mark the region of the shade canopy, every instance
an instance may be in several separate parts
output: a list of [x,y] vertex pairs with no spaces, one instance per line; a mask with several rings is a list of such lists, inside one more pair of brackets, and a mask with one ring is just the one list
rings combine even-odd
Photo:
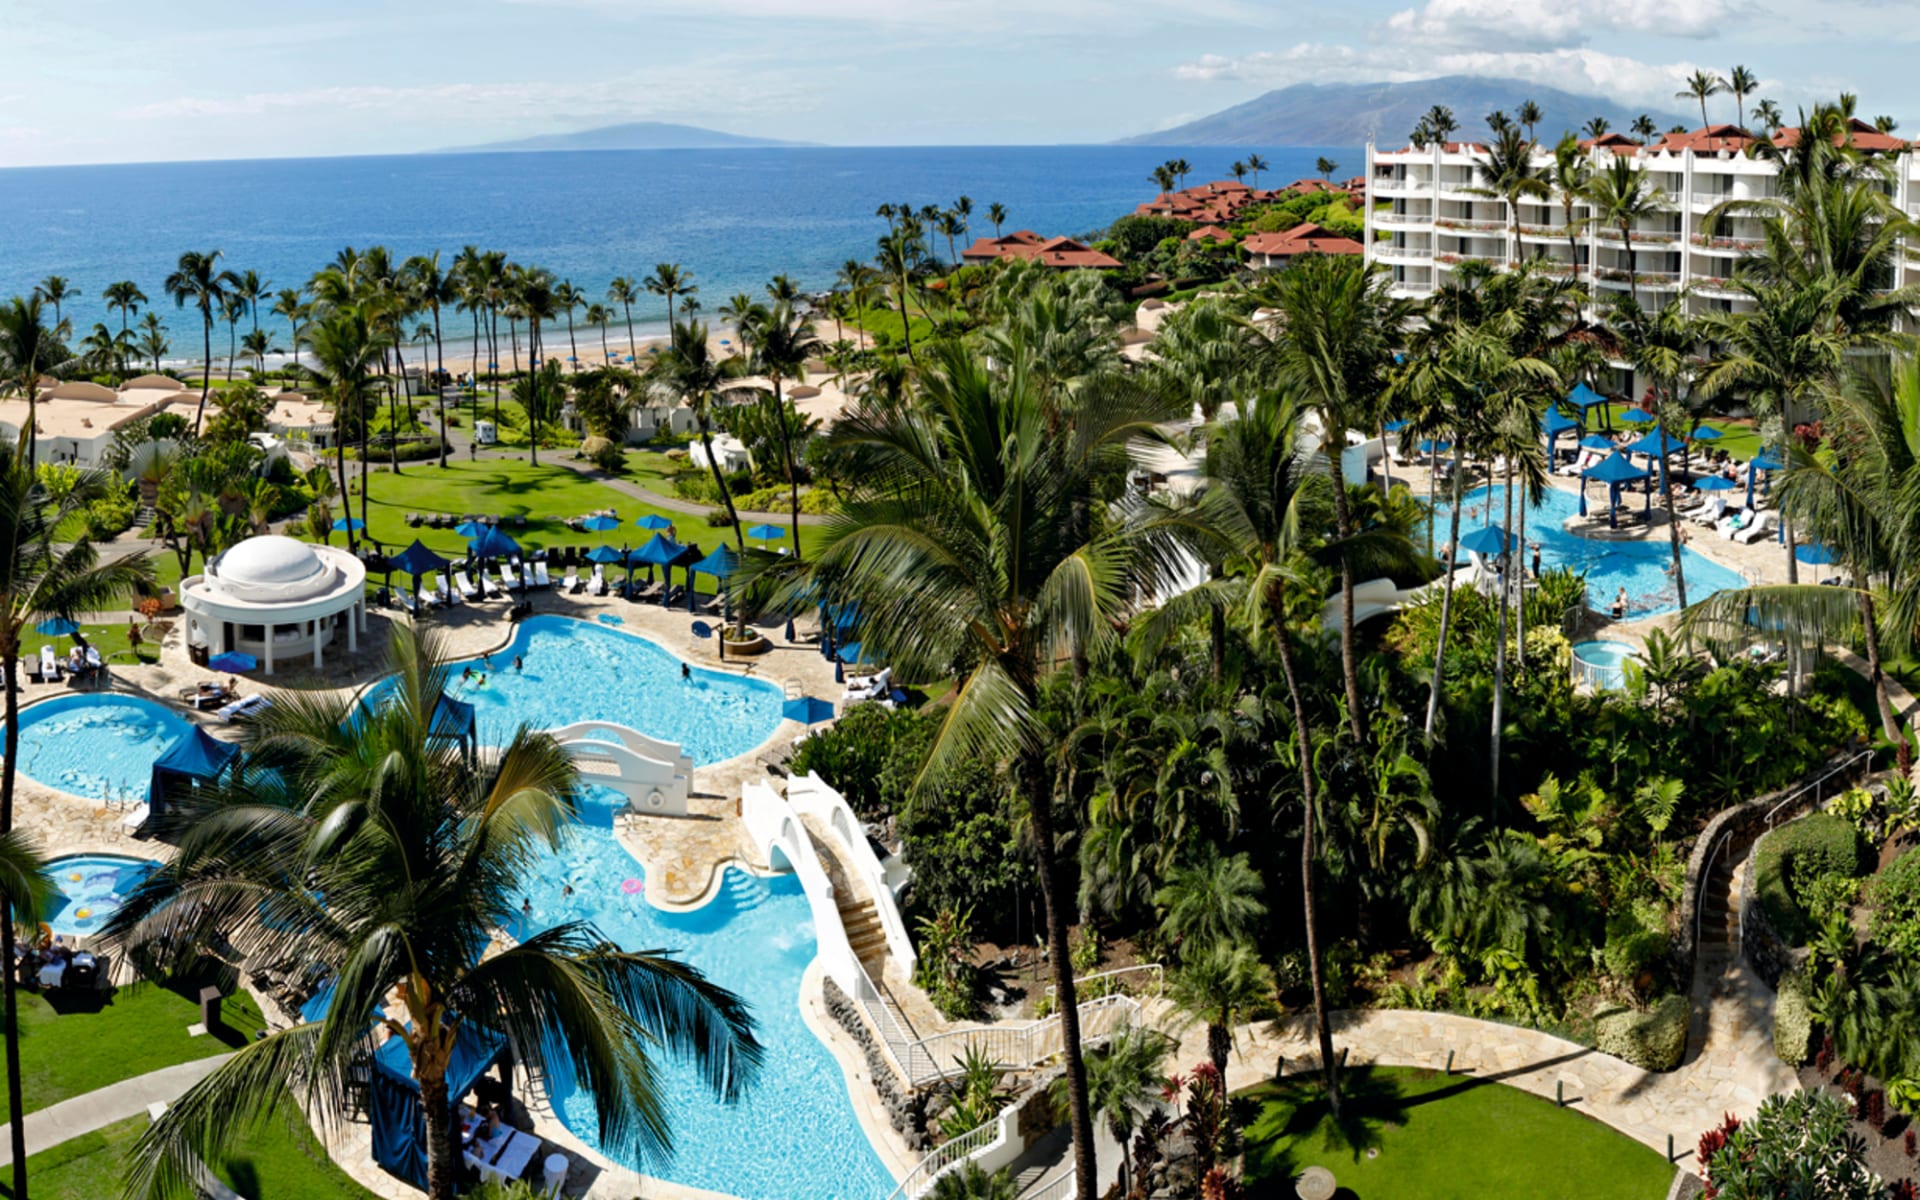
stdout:
[[1607,403],[1606,398],[1600,395],[1585,383],[1576,384],[1564,401],[1583,410]]
[[365,522],[358,518],[345,517],[334,520],[331,528],[336,532],[358,531],[365,528]]
[[473,737],[476,727],[476,711],[473,705],[443,693],[436,704],[429,730],[430,736],[449,737],[465,740]]
[[222,672],[244,672],[254,670],[258,665],[258,661],[253,654],[237,651],[229,651],[210,658],[208,664],[210,669]]
[[710,554],[692,565],[691,569],[696,572],[707,574],[723,580],[731,576],[738,570],[741,561],[740,555],[731,547],[723,543]]
[[174,741],[153,765],[148,800],[149,805],[157,809],[164,801],[166,783],[171,778],[199,781],[209,781],[217,778],[239,753],[239,747],[214,738],[199,726],[195,726]]
[[592,562],[604,564],[621,563],[625,557],[622,552],[604,544],[593,547],[585,556]]
[[1699,441],[1707,441],[1718,440],[1724,436],[1723,432],[1715,427],[1703,425],[1692,432],[1690,440]]
[[1608,483],[1623,483],[1646,479],[1651,472],[1636,466],[1622,454],[1616,452],[1601,462],[1584,470],[1582,477]]
[[1811,565],[1825,565],[1838,561],[1837,556],[1830,547],[1822,543],[1806,542],[1797,544],[1794,556],[1801,562]]
[[855,641],[846,644],[839,649],[836,656],[841,663],[852,664],[862,661],[863,642]]
[[521,549],[518,543],[510,536],[501,531],[496,527],[485,527],[479,535],[472,538],[469,549],[471,555],[482,558],[493,558],[510,556],[519,554]]
[[1695,479],[1692,485],[1696,491],[1721,491],[1733,489],[1736,485],[1733,481],[1717,475],[1711,475]]
[[1655,421],[1654,415],[1640,407],[1636,406],[1619,415],[1622,420],[1632,423],[1651,423]]
[[[372,1056],[374,1070],[369,1082],[367,1104],[374,1161],[394,1176],[423,1189],[426,1183],[426,1129],[419,1083],[415,1077],[404,1038],[391,1037],[377,1048]],[[458,1025],[445,1075],[449,1103],[456,1106],[501,1056],[507,1040],[465,1020]]]
[[1461,549],[1471,552],[1486,555],[1497,555],[1505,552],[1515,544],[1518,539],[1497,526],[1487,526],[1463,535],[1459,544]]
[[392,568],[417,577],[432,571],[446,571],[450,565],[450,561],[432,550],[416,539],[412,544],[391,559]]
[[66,618],[52,618],[38,623],[35,627],[37,632],[43,636],[52,637],[69,636],[78,631],[80,627],[76,621]]
[[756,540],[771,540],[785,538],[788,531],[783,527],[771,524],[759,524],[747,530],[747,536]]
[[1583,448],[1600,452],[1610,452],[1615,448],[1613,443],[1610,439],[1603,435],[1595,433],[1587,436],[1581,440],[1580,445]]
[[1424,453],[1432,453],[1445,452],[1451,448],[1451,442],[1443,440],[1431,439],[1424,439],[1419,444],[1419,452]]
[[1548,409],[1542,426],[1544,430],[1550,437],[1578,427],[1580,423],[1578,419],[1567,414],[1557,407]]
[[1628,453],[1649,455],[1658,457],[1678,452],[1683,448],[1683,442],[1656,430],[1651,430],[1626,448]]
[[621,523],[618,518],[605,515],[595,515],[585,519],[582,523],[583,528],[587,531],[596,533],[603,532],[620,527]]
[[477,519],[469,519],[455,527],[455,532],[465,538],[471,539],[479,537],[488,529],[493,527]]
[[783,703],[783,717],[807,724],[811,724],[832,719],[835,713],[835,708],[832,702],[821,698],[810,696],[802,696]]
[[1783,463],[1772,449],[1767,449],[1755,456],[1751,463],[1752,469],[1770,471],[1781,469]]
[[1389,433],[1393,433],[1398,432],[1408,427],[1412,423],[1408,420],[1402,419],[1388,422],[1384,425],[1384,430]]
[[674,523],[665,517],[650,513],[642,516],[635,522],[636,526],[643,529],[658,531],[672,528]]
[[644,565],[670,566],[676,564],[683,549],[678,543],[665,535],[656,533],[647,543],[632,552],[628,557],[629,564]]

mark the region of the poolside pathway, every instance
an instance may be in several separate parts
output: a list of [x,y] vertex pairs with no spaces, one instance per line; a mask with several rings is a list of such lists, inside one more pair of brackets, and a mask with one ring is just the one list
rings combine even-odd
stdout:
[[[152,1103],[171,1104],[195,1084],[209,1075],[232,1055],[224,1054],[160,1069],[71,1098],[25,1116],[27,1150],[32,1154],[123,1120],[146,1113]],[[10,1125],[0,1125],[0,1165],[12,1164]]]

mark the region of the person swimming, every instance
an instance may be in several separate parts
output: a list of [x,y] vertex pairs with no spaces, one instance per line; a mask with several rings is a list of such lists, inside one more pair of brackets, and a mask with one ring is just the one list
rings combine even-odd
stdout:
[[463,668],[461,677],[463,682],[470,682],[474,677],[473,668],[469,665]]
[[513,670],[519,673],[523,668],[523,660],[522,656],[516,655],[513,660]]
[[686,662],[681,663],[681,675],[683,680],[690,679],[691,672],[690,667]]

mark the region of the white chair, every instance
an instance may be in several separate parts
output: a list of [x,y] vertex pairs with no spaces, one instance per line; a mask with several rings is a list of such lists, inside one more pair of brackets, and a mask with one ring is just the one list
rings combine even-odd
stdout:
[[523,590],[531,590],[536,586],[534,570],[530,564],[524,562],[520,563]]
[[595,563],[587,589],[588,594],[592,596],[604,596],[607,590],[605,581],[603,564]]
[[1727,513],[1727,503],[1724,497],[1713,496],[1702,505],[1684,514],[1692,522],[1705,526],[1712,526]]
[[43,681],[57,681],[61,674],[61,668],[58,656],[50,644],[43,644],[40,649],[40,668]]
[[481,594],[474,586],[464,570],[454,572],[453,579],[459,591],[460,596],[466,601],[473,602],[481,599]]
[[396,602],[410,614],[417,615],[418,611],[416,602],[410,590],[404,589],[394,594]]
[[570,594],[579,592],[580,582],[576,567],[570,565],[566,569],[562,582],[562,590]]
[[1743,544],[1751,544],[1770,531],[1778,520],[1773,510],[1764,510],[1757,513],[1749,524],[1732,535],[1735,540]]
[[505,590],[510,593],[519,590],[519,584],[516,576],[510,564],[502,562],[498,568],[498,577]]
[[543,559],[533,563],[534,585],[540,588],[551,588],[552,582],[548,572],[547,565]]
[[143,803],[137,806],[120,819],[120,825],[123,831],[129,835],[135,834],[147,821],[150,815],[150,805]]

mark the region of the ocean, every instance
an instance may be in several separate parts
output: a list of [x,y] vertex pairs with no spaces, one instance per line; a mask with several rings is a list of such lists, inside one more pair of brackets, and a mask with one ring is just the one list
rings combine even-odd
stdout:
[[[1358,148],[1061,147],[822,148],[461,154],[0,169],[0,298],[24,294],[48,274],[65,275],[78,295],[63,306],[78,339],[98,321],[118,328],[99,295],[111,281],[134,279],[169,326],[173,361],[199,356],[199,322],[176,309],[160,286],[182,251],[220,249],[226,269],[258,271],[276,289],[301,285],[345,246],[389,245],[398,259],[438,249],[447,263],[468,243],[551,269],[598,301],[617,274],[644,278],[658,262],[675,262],[692,271],[707,320],[736,292],[758,293],[772,275],[785,272],[807,290],[825,290],[844,260],[870,258],[885,223],[874,212],[882,202],[949,205],[963,193],[973,199],[972,237],[993,233],[984,215],[993,201],[1009,210],[1005,228],[1075,236],[1097,231],[1155,193],[1148,174],[1160,163],[1181,156],[1193,164],[1188,185],[1227,177],[1230,164],[1255,149],[1272,165],[1260,180],[1267,187],[1311,175],[1322,154],[1340,163],[1339,178],[1361,173],[1364,159]],[[643,333],[664,333],[665,301],[649,295],[632,313]],[[284,346],[286,323],[263,312],[259,322]],[[468,324],[459,314],[445,315],[449,339]],[[224,329],[215,330],[215,356],[224,354]]]

